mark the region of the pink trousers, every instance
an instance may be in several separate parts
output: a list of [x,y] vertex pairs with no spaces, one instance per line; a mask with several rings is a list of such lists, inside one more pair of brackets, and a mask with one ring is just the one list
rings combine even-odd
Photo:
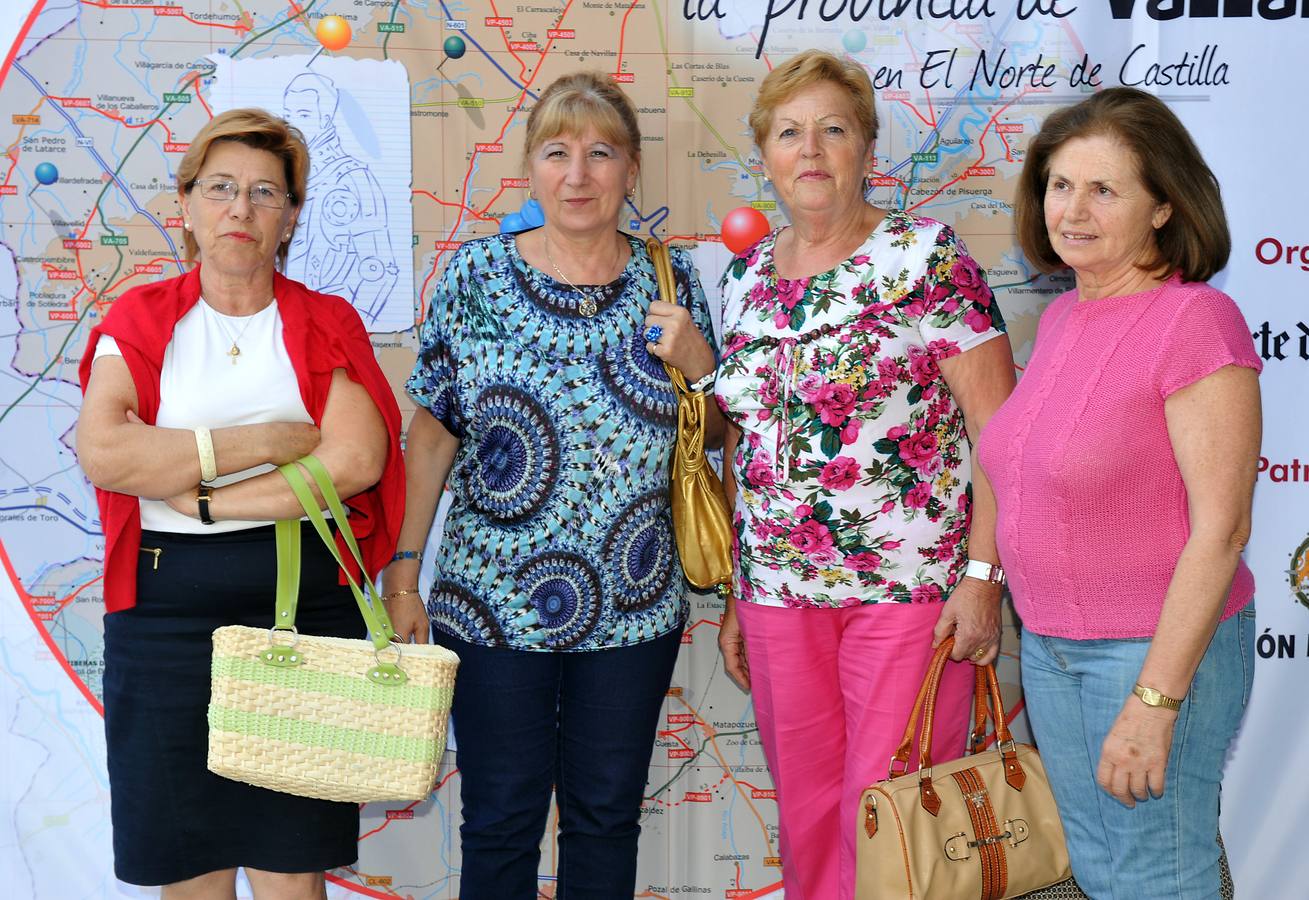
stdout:
[[[745,644],[759,735],[777,792],[783,882],[786,900],[851,900],[854,891],[856,830],[859,797],[867,785],[887,778],[888,763],[901,738],[932,652],[932,633],[942,608],[939,604],[874,604],[838,609],[789,609],[737,602],[736,609]],[[973,680],[971,664],[949,662],[940,685],[932,748],[933,762],[957,758],[964,752]]]

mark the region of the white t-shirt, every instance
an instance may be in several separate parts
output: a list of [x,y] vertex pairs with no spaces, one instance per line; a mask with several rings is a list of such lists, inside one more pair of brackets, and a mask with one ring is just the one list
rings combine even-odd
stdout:
[[[302,398],[297,378],[283,341],[283,323],[276,301],[252,316],[237,317],[220,314],[202,299],[178,321],[163,358],[160,382],[160,404],[155,424],[159,427],[189,429],[200,427],[214,428],[282,421],[312,423]],[[164,501],[140,499],[142,529],[157,531],[210,534],[270,525],[271,521],[227,520],[208,525],[171,509]],[[215,488],[274,470],[274,466],[265,464],[217,478]],[[95,357],[122,354],[114,340],[106,335],[97,343]],[[235,358],[228,354],[235,342],[241,353]]]

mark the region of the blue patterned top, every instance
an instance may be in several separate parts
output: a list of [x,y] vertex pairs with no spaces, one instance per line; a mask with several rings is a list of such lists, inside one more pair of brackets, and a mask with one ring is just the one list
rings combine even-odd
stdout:
[[[593,650],[647,641],[684,626],[688,609],[669,513],[669,470],[676,434],[676,399],[661,362],[646,352],[643,321],[651,301],[658,296],[653,265],[641,242],[631,237],[632,258],[617,280],[593,290],[598,312],[589,319],[578,312],[582,294],[526,264],[509,234],[465,242],[446,267],[420,332],[420,353],[406,390],[461,441],[446,485],[452,495],[427,607],[436,628],[474,644],[536,650]],[[679,304],[689,304],[698,327],[713,342],[707,302],[689,255],[674,249],[672,257]]]

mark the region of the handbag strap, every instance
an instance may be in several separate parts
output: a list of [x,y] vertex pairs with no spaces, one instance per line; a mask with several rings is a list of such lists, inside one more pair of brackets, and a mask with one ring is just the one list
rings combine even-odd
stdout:
[[[935,650],[907,723],[901,742],[891,760],[890,778],[906,772],[909,763],[915,732],[919,732],[918,765],[919,770],[931,768],[931,745],[937,696],[945,665],[954,646],[954,640],[952,636],[946,638]],[[976,753],[977,731],[985,732],[985,722],[988,715],[995,724],[996,738],[1007,761],[1012,753],[1013,740],[1006,720],[997,676],[993,665],[974,666],[974,697],[975,701],[973,741]],[[896,763],[901,763],[901,769],[896,772]]]
[[[342,570],[366,625],[371,642],[378,651],[388,646],[395,634],[385,607],[363,562],[361,553],[348,521],[348,515],[326,469],[319,460],[311,455],[277,469],[288,482],[313,526]],[[299,581],[300,544],[298,520],[276,522],[275,530],[278,541],[278,574],[274,630],[293,630]],[[362,573],[363,588],[349,572],[331,531],[300,467],[309,472],[332,513],[338,530]],[[284,574],[289,568],[294,574]]]
[[[658,237],[651,237],[644,243],[654,266],[660,298],[666,302],[678,305],[676,287],[668,248]],[[689,394],[689,389],[681,371],[664,363],[665,370],[673,384],[679,397]]]

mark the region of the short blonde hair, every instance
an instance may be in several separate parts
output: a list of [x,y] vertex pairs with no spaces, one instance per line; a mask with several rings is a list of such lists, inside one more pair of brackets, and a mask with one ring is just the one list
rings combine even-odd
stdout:
[[1184,281],[1204,282],[1226,266],[1232,248],[1218,181],[1185,126],[1160,98],[1131,87],[1112,87],[1050,115],[1028,147],[1015,198],[1015,225],[1018,241],[1029,262],[1044,272],[1055,272],[1066,266],[1052,247],[1044,217],[1044,203],[1052,156],[1069,140],[1104,135],[1120,143],[1132,154],[1140,179],[1155,202],[1172,206],[1168,221],[1154,232],[1155,258],[1145,266],[1162,274],[1180,273]]
[[[216,143],[231,142],[272,153],[282,161],[290,205],[300,207],[305,199],[310,159],[308,149],[300,131],[267,111],[259,108],[241,108],[227,111],[214,117],[193,138],[177,169],[178,194],[189,193],[193,188],[210,150]],[[183,242],[187,260],[194,261],[199,258],[199,247],[192,233],[184,230]],[[276,255],[278,269],[284,269],[289,252],[291,236],[279,245]]]
[[641,138],[636,109],[628,95],[607,75],[589,70],[560,76],[546,88],[528,116],[524,154],[524,165],[546,141],[562,135],[580,135],[592,126],[608,142],[624,150],[630,158],[639,161]]
[[800,91],[825,82],[831,83],[845,90],[849,97],[857,120],[862,129],[864,138],[870,146],[876,141],[878,126],[872,84],[865,70],[860,66],[823,51],[808,49],[778,65],[763,80],[748,120],[757,146],[762,150],[771,127],[776,109]]

